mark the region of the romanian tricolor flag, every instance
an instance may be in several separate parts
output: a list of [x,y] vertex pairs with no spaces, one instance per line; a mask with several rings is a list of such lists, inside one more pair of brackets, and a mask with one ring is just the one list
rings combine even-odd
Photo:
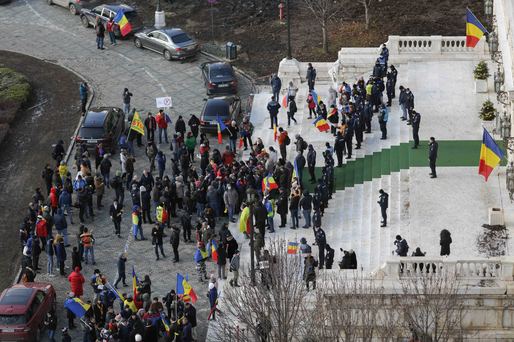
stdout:
[[122,36],[125,36],[129,34],[132,30],[131,24],[129,22],[125,15],[123,10],[119,10],[116,14],[113,20],[120,28],[120,32]]
[[226,129],[227,129],[227,127],[220,117],[217,114],[217,134],[218,144],[222,144],[222,131]]
[[194,304],[197,300],[197,296],[194,290],[188,282],[187,275],[185,279],[181,274],[177,274],[177,280],[176,291],[177,295],[182,295],[185,302],[186,300],[190,298],[193,303]]
[[282,100],[282,108],[285,108],[283,109],[287,108],[288,103],[287,99],[288,101],[288,96],[286,95],[285,94]]
[[483,130],[483,140],[481,148],[479,166],[479,174],[483,175],[487,182],[489,176],[495,167],[499,164],[501,160],[504,156],[504,154],[498,146],[494,140],[485,128]]
[[64,306],[64,307],[70,311],[76,316],[81,319],[87,312],[90,308],[91,307],[90,305],[85,303],[79,298],[70,298],[65,301]]
[[314,103],[315,101],[316,107],[319,103],[319,101],[320,99],[316,91],[313,89],[312,91],[311,89],[311,94],[313,98]]
[[297,242],[288,242],[287,249],[287,254],[296,254],[298,253],[299,245]]
[[329,130],[330,129],[330,125],[328,123],[322,116],[318,116],[318,117],[313,123],[317,129],[321,132],[324,132]]
[[141,134],[142,135],[144,135],[144,126],[142,121],[141,120],[139,113],[136,111],[134,114],[131,124],[130,129],[135,131]]
[[132,268],[132,283],[133,291],[134,301],[135,303],[138,295],[138,291],[137,286],[138,280],[135,272],[134,265]]
[[275,189],[278,189],[278,185],[272,176],[267,176],[263,178],[261,187],[262,189],[262,193],[265,193],[267,190],[268,192],[268,193]]
[[203,249],[197,248],[197,249],[194,256],[194,261],[197,263],[199,263],[204,260],[208,258],[209,256],[209,255],[208,251]]
[[277,141],[278,135],[277,129],[277,125],[275,124],[274,123],[273,127],[274,141]]
[[337,114],[338,114],[338,109],[334,107],[332,108],[331,108],[327,115],[327,118],[329,118]]
[[466,47],[475,47],[484,34],[486,34],[489,32],[485,28],[468,7],[466,17]]
[[217,262],[218,260],[218,256],[217,247],[218,247],[214,239],[212,239],[210,243],[210,248],[211,257],[214,262]]

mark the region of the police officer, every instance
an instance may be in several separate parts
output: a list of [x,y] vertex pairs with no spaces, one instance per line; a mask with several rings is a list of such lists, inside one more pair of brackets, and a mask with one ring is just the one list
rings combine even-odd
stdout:
[[438,150],[438,143],[436,142],[434,137],[430,137],[429,150],[429,163],[431,171],[430,175],[432,179],[433,178],[437,178],[436,169],[436,162]]
[[412,149],[417,149],[419,145],[419,129],[421,117],[420,113],[419,113],[414,110],[413,109],[412,120],[412,125],[413,133],[414,147],[413,145]]
[[387,225],[387,216],[388,200],[388,196],[389,196],[383,189],[379,189],[379,199],[378,203],[381,209],[381,213],[382,217],[381,227],[386,227]]

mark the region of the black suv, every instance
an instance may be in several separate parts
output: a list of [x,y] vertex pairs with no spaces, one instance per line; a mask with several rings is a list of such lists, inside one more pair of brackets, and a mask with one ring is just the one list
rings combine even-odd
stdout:
[[88,111],[84,119],[77,135],[75,139],[77,144],[81,144],[85,143],[88,148],[95,147],[97,144],[102,143],[104,148],[108,151],[112,153],[116,146],[119,137],[125,128],[125,116],[122,109],[114,107],[101,107],[97,108],[93,108]]

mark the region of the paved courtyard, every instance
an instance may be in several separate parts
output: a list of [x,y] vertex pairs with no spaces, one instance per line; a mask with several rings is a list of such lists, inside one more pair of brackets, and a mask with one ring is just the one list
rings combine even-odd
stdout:
[[[136,49],[131,40],[123,41],[113,48],[108,43],[104,51],[96,50],[95,30],[82,27],[78,16],[73,16],[64,8],[47,5],[46,1],[19,0],[0,8],[0,30],[5,33],[0,37],[0,49],[22,53],[61,65],[83,76],[94,88],[95,96],[92,106],[122,106],[122,90],[126,87],[133,91],[132,106],[139,110],[156,112],[155,97],[171,96],[173,100],[172,117],[174,122],[179,113],[187,119],[191,114],[199,114],[206,97],[199,65],[209,59],[201,55],[194,62],[168,62],[161,56],[150,51]],[[96,239],[95,252],[97,266],[83,265],[83,272],[86,279],[91,276],[94,268],[99,268],[112,282],[116,278],[116,259],[128,244],[127,274],[130,278],[130,271],[133,265],[139,278],[147,274],[152,278],[152,292],[161,297],[176,285],[176,273],[194,275],[193,245],[180,242],[180,263],[173,264],[171,256],[157,263],[150,240],[133,242],[127,239],[130,229],[130,195],[125,193],[126,212],[123,219],[122,240],[113,236],[113,227],[107,212],[113,197],[111,191],[107,188],[103,211],[96,212],[95,222],[86,221],[86,225],[92,229]],[[200,298],[196,304],[199,324],[198,340],[204,340],[208,304],[205,294],[207,290],[206,284],[198,284],[192,276],[191,283]],[[59,328],[65,325],[65,311],[61,308],[65,293],[69,291],[68,281],[58,277],[50,278],[39,273],[36,279],[40,281],[52,281],[58,292]],[[136,174],[140,175],[148,162],[143,150],[136,148]],[[250,82],[245,77],[240,77],[239,83],[243,106],[252,88]],[[69,230],[72,246],[79,226],[75,223]],[[70,113],[70,120],[79,121],[78,110],[79,94],[77,85],[77,113]],[[87,281],[85,285],[85,298],[92,298],[92,290]],[[118,156],[114,156],[112,173],[119,169]],[[165,238],[165,254],[172,255],[171,247]],[[169,145],[160,145],[166,155],[170,159]],[[82,337],[79,331],[74,330],[72,337],[75,341]],[[215,266],[210,261],[207,266],[208,273],[214,272]],[[150,236],[151,225],[144,225],[145,235]],[[71,247],[68,251],[67,266],[71,264]],[[40,175],[35,175],[34,185],[38,184]],[[61,137],[68,144],[70,137]],[[46,265],[44,256],[39,264]],[[76,223],[79,219],[74,213]],[[175,131],[169,128],[169,134]]]

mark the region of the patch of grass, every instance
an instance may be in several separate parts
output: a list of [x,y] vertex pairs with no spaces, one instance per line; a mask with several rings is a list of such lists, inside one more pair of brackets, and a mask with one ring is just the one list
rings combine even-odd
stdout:
[[19,106],[28,100],[28,98],[30,95],[31,87],[27,80],[25,76],[11,69],[7,68],[0,68],[0,105],[4,104],[7,105],[15,105]]

